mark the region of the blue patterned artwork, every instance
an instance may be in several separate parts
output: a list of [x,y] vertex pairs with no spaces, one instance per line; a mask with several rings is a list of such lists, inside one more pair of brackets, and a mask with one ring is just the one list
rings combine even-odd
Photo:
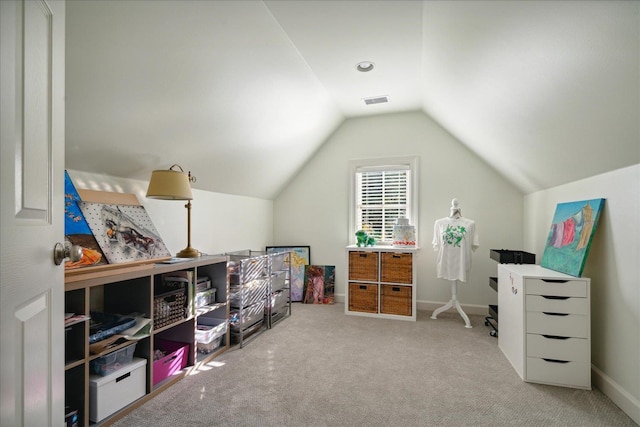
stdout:
[[541,262],[541,266],[577,277],[581,276],[590,247],[603,206],[605,199],[594,199],[590,200],[562,203],[557,205]]
[[82,213],[78,204],[81,200],[77,191],[66,170],[65,173],[65,239],[74,245],[78,245],[82,248],[83,256],[80,261],[67,261],[64,268],[69,269],[93,265],[106,264],[107,261],[91,230]]

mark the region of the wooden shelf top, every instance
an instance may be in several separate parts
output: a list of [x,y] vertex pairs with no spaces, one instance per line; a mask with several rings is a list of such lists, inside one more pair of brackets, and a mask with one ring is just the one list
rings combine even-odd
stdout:
[[65,271],[65,290],[69,291],[87,286],[97,285],[115,281],[127,280],[157,274],[161,274],[184,269],[222,262],[226,263],[228,257],[215,255],[207,255],[185,261],[174,263],[161,263],[169,258],[158,259],[141,261],[137,262],[88,267]]

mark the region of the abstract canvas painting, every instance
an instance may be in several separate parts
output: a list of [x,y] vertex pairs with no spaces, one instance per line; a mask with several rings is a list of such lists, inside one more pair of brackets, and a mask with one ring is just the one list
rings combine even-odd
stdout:
[[290,262],[291,272],[291,301],[295,302],[299,302],[303,300],[303,288],[304,282],[305,266],[310,264],[310,246],[266,246],[266,253],[272,253],[291,252],[291,258]]
[[65,269],[73,269],[88,266],[106,264],[107,261],[99,245],[81,211],[78,203],[81,199],[71,179],[65,170],[65,239],[73,245],[81,246],[83,254],[82,259],[78,261],[69,261],[65,262]]
[[603,208],[605,199],[592,199],[558,204],[554,215],[541,262],[541,266],[577,277],[581,276],[599,218]]
[[155,228],[144,207],[139,205],[117,205],[87,202],[79,202],[80,208],[109,263],[118,263],[172,257]]
[[304,286],[304,297],[303,302],[309,304],[333,304],[335,301],[334,297],[335,281],[335,266],[309,265],[305,267]]

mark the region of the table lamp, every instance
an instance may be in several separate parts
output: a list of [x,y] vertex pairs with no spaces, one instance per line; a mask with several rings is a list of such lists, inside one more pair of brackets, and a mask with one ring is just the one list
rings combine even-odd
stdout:
[[186,206],[188,219],[187,224],[187,247],[175,255],[180,258],[192,258],[200,256],[200,252],[191,247],[191,201],[193,198],[190,183],[195,182],[195,177],[191,175],[191,172],[185,173],[180,165],[174,164],[167,170],[154,170],[151,176],[147,192],[146,197],[155,199],[170,200],[187,200]]

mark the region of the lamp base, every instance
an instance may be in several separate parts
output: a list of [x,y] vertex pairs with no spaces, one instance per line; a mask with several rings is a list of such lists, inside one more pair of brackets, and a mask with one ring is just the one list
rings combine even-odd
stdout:
[[189,246],[179,252],[175,255],[179,258],[193,258],[200,257],[201,253],[197,250]]

